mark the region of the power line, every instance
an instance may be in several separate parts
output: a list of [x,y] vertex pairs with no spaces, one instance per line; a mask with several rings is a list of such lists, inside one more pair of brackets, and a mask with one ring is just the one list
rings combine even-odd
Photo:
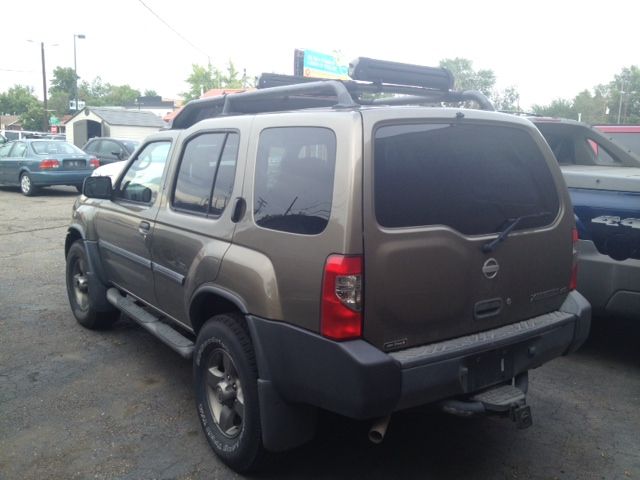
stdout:
[[188,44],[196,50],[203,54],[210,60],[210,55],[201,49],[197,46],[175,29],[166,21],[162,18],[153,10],[142,0],[138,0],[140,4],[141,4],[153,15],[168,28]]

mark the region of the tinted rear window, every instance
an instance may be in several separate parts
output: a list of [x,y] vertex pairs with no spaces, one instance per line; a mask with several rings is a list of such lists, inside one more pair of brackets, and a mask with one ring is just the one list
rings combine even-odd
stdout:
[[330,129],[313,127],[267,128],[261,133],[256,168],[254,204],[254,214],[255,222],[264,228],[302,234],[318,234],[324,230],[330,216],[332,200],[336,150],[336,137]]
[[384,227],[393,228],[435,225],[446,225],[466,235],[488,234],[498,232],[512,219],[525,215],[546,214],[520,221],[517,229],[531,228],[549,224],[556,216],[559,206],[558,196],[544,157],[531,136],[520,128],[467,124],[422,124],[384,126],[376,130],[374,156],[375,207],[378,223]]

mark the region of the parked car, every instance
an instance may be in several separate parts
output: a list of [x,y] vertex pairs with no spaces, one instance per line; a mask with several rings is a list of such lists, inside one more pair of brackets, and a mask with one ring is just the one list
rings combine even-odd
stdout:
[[[474,101],[488,111],[493,107],[479,92],[452,92],[453,78],[447,70],[362,59],[352,63],[351,76],[358,82],[316,81],[298,85],[299,78],[263,75],[258,91],[192,101],[174,119],[173,128],[147,137],[113,185],[107,177],[88,177],[74,208],[65,243],[67,292],[72,312],[81,325],[92,330],[111,326],[120,310],[181,355],[192,360],[198,416],[210,446],[225,463],[240,472],[256,468],[266,452],[288,450],[313,438],[319,408],[371,423],[370,440],[381,442],[392,412],[433,403],[447,412],[464,416],[491,414],[513,419],[521,429],[532,424],[526,400],[529,370],[577,349],[589,334],[590,306],[575,289],[575,225],[568,192],[555,158],[544,139],[529,121],[506,114],[460,108],[429,108],[423,103]],[[380,91],[408,96],[360,100]]]
[[566,119],[532,117],[531,119],[544,135],[556,156],[569,189],[577,219],[579,260],[578,289],[590,302],[597,312],[640,319],[640,160],[624,146],[609,138],[609,133],[603,133],[585,124]]
[[631,152],[637,156],[640,156],[640,125],[596,125],[593,127],[606,135],[610,139],[625,147]]
[[132,140],[119,139],[108,137],[93,137],[83,146],[82,150],[89,154],[94,156],[99,159],[100,165],[104,165],[128,159],[140,142]]
[[36,194],[41,187],[56,185],[68,185],[75,186],[81,192],[83,180],[99,165],[98,159],[85,153],[73,145],[66,142],[55,140],[36,140],[26,139],[7,143],[0,148],[0,184],[10,186],[19,186],[23,195],[30,196]]
[[110,178],[114,186],[119,176],[126,166],[127,161],[119,161],[100,166],[92,172],[92,176],[105,176]]

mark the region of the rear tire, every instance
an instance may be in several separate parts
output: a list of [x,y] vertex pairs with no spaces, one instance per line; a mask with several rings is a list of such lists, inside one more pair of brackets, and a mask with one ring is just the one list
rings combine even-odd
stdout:
[[203,327],[198,335],[194,353],[194,374],[197,409],[200,421],[208,442],[213,450],[224,463],[237,472],[245,472],[257,469],[264,459],[265,451],[263,447],[257,385],[257,370],[255,358],[249,335],[242,326],[242,319],[239,314],[231,313],[212,317]]
[[32,180],[29,174],[25,172],[20,175],[20,189],[22,194],[26,196],[32,196],[36,194],[39,189],[33,185]]
[[89,294],[89,285],[87,276],[88,266],[89,265],[85,248],[80,239],[72,244],[67,255],[66,264],[66,283],[68,296],[71,309],[78,323],[84,327],[93,330],[104,329],[109,327],[118,320],[119,315],[116,310],[104,312],[96,311]]

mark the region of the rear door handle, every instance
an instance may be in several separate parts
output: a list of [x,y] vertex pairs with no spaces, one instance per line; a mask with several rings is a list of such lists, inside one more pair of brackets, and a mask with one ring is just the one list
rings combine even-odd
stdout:
[[234,209],[230,220],[234,223],[238,223],[244,216],[246,211],[246,203],[245,199],[241,197],[237,197],[235,201]]
[[143,221],[139,223],[138,229],[139,233],[145,236],[150,232],[150,223],[145,221]]

